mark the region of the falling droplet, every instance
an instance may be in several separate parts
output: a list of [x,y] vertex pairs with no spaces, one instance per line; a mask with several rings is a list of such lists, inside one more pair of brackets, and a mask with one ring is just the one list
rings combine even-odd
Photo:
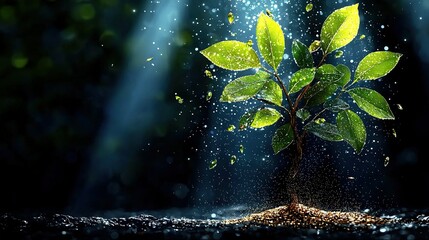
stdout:
[[362,34],[359,38],[361,40],[367,37],[365,36],[367,35]]
[[149,57],[151,58],[147,58],[146,61],[149,62],[153,60],[153,57]]
[[403,108],[401,104],[397,104],[397,108],[400,110],[403,110]]
[[395,138],[397,138],[397,134],[395,129],[392,129],[392,133]]
[[270,10],[268,9],[266,9],[266,13],[269,17],[273,17],[273,16]]
[[234,21],[234,16],[232,12],[229,12],[228,14],[228,18],[229,24],[232,24]]
[[313,4],[312,3],[308,3],[306,6],[306,12],[310,12],[313,8]]
[[211,161],[209,165],[209,170],[210,170],[214,169],[217,165],[217,159],[215,159]]
[[244,153],[244,146],[242,145],[240,145],[239,148],[240,153]]
[[229,125],[227,129],[228,132],[233,132],[234,131],[236,127],[233,125]]
[[210,70],[205,70],[204,72],[206,76],[210,78],[211,79],[213,79],[213,75]]
[[248,46],[251,47],[253,46],[253,41],[252,40],[248,40],[247,43]]
[[387,156],[384,161],[384,165],[385,167],[389,164],[390,158]]
[[230,164],[232,165],[236,163],[235,162],[237,161],[237,159],[236,155],[232,155],[230,160]]
[[335,56],[335,58],[339,58],[343,55],[343,51],[339,50],[341,51],[336,51]]
[[356,178],[352,176],[348,176],[350,177],[346,177],[350,180],[354,180]]
[[208,91],[206,96],[206,100],[208,101],[211,100],[212,96],[212,92],[210,91]]
[[178,102],[179,104],[183,104],[184,100],[179,96],[175,96],[175,98]]
[[319,118],[315,120],[316,125],[317,124],[321,124],[326,122],[327,121],[323,118]]

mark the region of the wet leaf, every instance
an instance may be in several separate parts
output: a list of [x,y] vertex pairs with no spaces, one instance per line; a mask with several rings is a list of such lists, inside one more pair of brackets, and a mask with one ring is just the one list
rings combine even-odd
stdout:
[[297,40],[294,40],[292,44],[292,53],[294,60],[298,67],[303,68],[311,68],[314,66],[314,62],[313,57],[310,52],[306,45]]
[[315,52],[320,49],[321,45],[321,41],[317,40],[314,40],[310,45],[308,49],[310,52],[311,53]]
[[240,145],[239,148],[240,153],[244,153],[244,146],[242,145]]
[[336,10],[328,16],[322,26],[321,34],[321,38],[322,48],[325,54],[328,54],[340,48],[345,46],[353,40],[357,34],[359,27],[360,21],[358,9],[359,4],[356,4],[348,6]]
[[206,96],[206,100],[208,101],[211,100],[212,96],[213,95],[211,91],[208,91]]
[[209,70],[205,70],[204,72],[206,76],[210,78],[211,79],[213,79],[213,76],[211,71]]
[[245,43],[233,40],[228,41],[224,41],[216,43],[205,49],[199,52],[203,55],[214,64],[219,67],[230,70],[240,71],[249,69],[253,68],[257,68],[261,67],[259,59],[256,52],[250,47]]
[[378,51],[370,53],[363,58],[359,63],[355,73],[355,82],[363,80],[375,80],[382,77],[386,75],[391,71],[392,71],[399,61],[402,55],[403,54],[386,51]]
[[311,115],[311,113],[307,110],[308,109],[303,108],[299,109],[296,113],[297,117],[301,119],[303,121],[305,121],[309,119]]
[[334,66],[330,64],[325,64],[317,68],[316,74],[316,78],[319,79],[319,80],[327,83],[340,85],[340,84],[341,79],[342,81],[343,73]]
[[342,73],[342,77],[341,78],[337,83],[338,85],[343,87],[350,81],[351,77],[351,72],[349,68],[346,65],[340,64],[336,66],[337,70],[341,72]]
[[294,138],[294,136],[292,128],[290,124],[285,124],[276,130],[272,139],[272,147],[275,153],[276,154],[285,149],[293,142]]
[[306,6],[306,12],[310,12],[313,8],[313,4],[312,3],[308,3]]
[[355,88],[347,91],[354,100],[360,109],[366,112],[370,115],[378,119],[391,120],[395,119],[395,118],[390,108],[388,103],[384,97],[380,94],[374,90],[366,88]]
[[252,123],[254,118],[257,111],[258,110],[252,110],[243,114],[239,121],[239,129],[242,130],[243,130],[249,127]]
[[183,104],[184,100],[179,96],[175,96],[175,98],[179,104]]
[[316,72],[314,68],[305,68],[299,70],[293,74],[290,80],[289,85],[289,93],[291,94],[295,93],[299,91],[305,86],[311,83],[313,80],[315,76]]
[[236,155],[232,155],[230,159],[230,164],[233,165],[236,163],[237,159]]
[[337,126],[340,133],[344,140],[348,142],[355,150],[358,154],[361,152],[365,144],[366,138],[366,130],[363,122],[357,114],[350,110],[346,110],[339,113],[336,119],[337,121]]
[[338,98],[334,98],[325,102],[323,106],[327,109],[333,112],[338,112],[349,109],[350,107],[350,105],[344,101]]
[[209,170],[210,170],[214,169],[217,165],[217,159],[215,159],[211,161],[209,165]]
[[259,98],[279,106],[282,106],[283,97],[283,93],[282,90],[279,85],[275,82],[271,80],[268,80],[257,95],[258,97]]
[[224,89],[221,96],[220,101],[223,102],[235,102],[244,101],[249,99],[256,95],[265,85],[269,79],[264,76],[266,75],[256,74],[254,75],[241,77],[229,83]]
[[329,141],[342,141],[343,139],[341,135],[338,130],[337,126],[333,124],[324,122],[322,123],[310,122],[305,128],[306,130],[323,139]]
[[236,127],[233,125],[229,125],[227,129],[228,132],[234,132],[234,131]]
[[228,20],[229,24],[232,24],[234,21],[234,16],[232,12],[229,12],[228,15]]
[[256,33],[258,49],[265,60],[275,71],[278,67],[283,59],[285,48],[285,40],[283,32],[280,25],[271,18],[265,14],[261,13],[258,20],[256,28]]
[[258,111],[257,111],[250,126],[253,128],[260,128],[264,127],[269,126],[275,123],[280,119],[282,115],[276,110],[272,108],[265,108]]
[[338,88],[338,86],[334,84],[332,84],[328,82],[319,81],[310,88],[304,96],[307,101],[307,105],[310,107],[318,105],[324,103],[331,95],[335,93],[335,92]]

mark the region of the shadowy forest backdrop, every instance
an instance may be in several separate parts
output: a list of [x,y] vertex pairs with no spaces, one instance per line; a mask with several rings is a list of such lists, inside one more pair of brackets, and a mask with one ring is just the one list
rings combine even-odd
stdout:
[[[212,207],[241,203],[249,197],[241,193],[260,191],[240,187],[251,185],[261,176],[275,178],[279,168],[264,171],[264,166],[286,166],[285,155],[276,156],[267,163],[258,163],[258,171],[241,175],[242,186],[228,182],[232,175],[218,162],[218,172],[207,173],[212,151],[204,150],[206,137],[213,136],[209,124],[217,118],[212,109],[220,94],[224,81],[209,79],[203,74],[209,63],[196,51],[226,37],[233,38],[228,31],[227,14],[232,11],[244,21],[246,15],[263,11],[277,2],[285,9],[304,14],[307,1],[266,1],[250,14],[240,8],[247,5],[242,1],[150,0],[143,1],[129,0],[62,1],[56,0],[2,0],[0,7],[0,211],[16,213],[60,212],[82,214],[113,210],[140,211],[199,206]],[[377,1],[361,0],[360,4],[361,26],[376,49],[382,50],[385,46],[404,55],[396,69],[381,81],[392,82],[380,91],[387,97],[397,118],[394,122],[371,121],[383,129],[383,148],[367,152],[361,159],[364,164],[376,160],[381,167],[386,156],[390,158],[389,164],[382,168],[382,184],[386,189],[370,190],[370,195],[362,194],[377,185],[370,177],[356,185],[343,189],[344,199],[353,198],[364,207],[385,208],[396,207],[429,208],[429,153],[426,139],[429,135],[429,72],[429,19],[427,15],[429,4],[425,1]],[[319,21],[317,29],[331,10],[357,2],[340,0],[336,1],[313,1],[316,11],[323,11],[324,15],[314,17]],[[356,160],[354,154],[339,150],[327,163],[329,169],[335,169],[331,159],[341,159],[341,164]],[[214,186],[201,184],[201,179],[214,173],[222,180]],[[228,139],[216,139],[224,145],[214,146],[215,151],[228,147]],[[269,184],[271,190],[281,193],[283,184]],[[359,181],[361,164],[356,164],[355,181]],[[206,102],[205,93],[213,89],[213,99]],[[312,24],[311,18],[301,17],[302,24]],[[287,39],[286,52],[290,54],[291,39]],[[292,28],[286,21],[279,23],[287,29]],[[184,99],[184,104],[177,103],[176,95]],[[237,168],[247,159],[241,159],[236,163]],[[258,203],[257,194],[253,193],[253,202]],[[397,132],[397,138],[391,135],[392,128]],[[275,196],[269,196],[274,201],[281,201]],[[236,190],[240,196],[232,200]],[[344,55],[354,51],[347,48]],[[313,39],[303,39],[307,44]],[[282,13],[280,8],[273,15]],[[398,110],[397,103],[404,109]],[[333,179],[325,176],[322,180]]]

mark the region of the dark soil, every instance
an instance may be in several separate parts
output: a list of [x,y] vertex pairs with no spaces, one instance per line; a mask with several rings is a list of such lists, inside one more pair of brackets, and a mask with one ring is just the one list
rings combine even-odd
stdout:
[[[289,239],[411,239],[429,239],[429,211],[423,211],[400,209],[394,209],[389,211],[369,213],[354,212],[350,213],[332,212],[302,206],[298,209],[292,210],[287,207],[281,207],[239,218],[229,217],[225,215],[217,219],[199,219],[180,217],[157,217],[153,215],[137,214],[132,216],[118,217],[82,217],[59,214],[44,214],[26,217],[8,214],[0,215],[0,239],[41,239],[138,239]],[[225,210],[224,215],[229,213]]]

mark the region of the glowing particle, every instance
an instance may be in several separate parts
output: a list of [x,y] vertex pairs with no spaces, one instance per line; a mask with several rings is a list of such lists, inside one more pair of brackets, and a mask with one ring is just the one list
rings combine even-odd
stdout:
[[232,155],[230,159],[230,163],[231,165],[236,164],[234,163],[238,160],[237,159],[236,155]]
[[206,100],[209,101],[212,97],[212,92],[210,91],[208,91],[206,96]]
[[213,75],[210,70],[205,70],[204,72],[206,76],[210,78],[211,79],[213,79]]
[[244,146],[242,145],[240,145],[239,148],[240,153],[244,153]]
[[314,40],[316,41],[313,41],[309,47],[309,51],[312,52],[314,52],[318,50],[321,46],[321,42],[318,40]]
[[389,48],[390,47],[386,46],[384,48],[385,51],[389,50]]
[[179,104],[183,104],[184,100],[179,96],[175,96],[175,98],[178,102]]
[[305,10],[306,8],[306,12],[310,12],[313,8],[313,4],[311,3],[309,3],[307,4]]
[[396,138],[397,138],[397,134],[395,129],[392,129],[392,135]]
[[211,161],[209,165],[209,170],[210,170],[214,169],[217,165],[217,159],[215,159]]
[[251,47],[253,46],[253,41],[252,40],[248,40],[247,43],[248,46]]
[[350,180],[354,180],[356,178],[352,176],[348,176],[350,177],[346,177]]
[[231,36],[236,36],[236,33],[235,32],[231,32]]
[[385,167],[389,164],[390,160],[391,159],[387,156],[384,161],[384,165]]
[[227,129],[228,132],[233,132],[234,131],[236,127],[233,125],[229,125]]
[[339,58],[343,55],[343,51],[339,50],[340,51],[336,51],[335,56],[335,58]]
[[327,121],[323,118],[319,118],[315,120],[316,125],[317,124],[321,124]]
[[361,40],[367,37],[365,36],[367,35],[362,34],[359,38]]
[[153,60],[153,57],[150,57],[146,59],[146,62],[149,62]]
[[228,18],[229,24],[232,24],[234,21],[234,16],[232,12],[229,12],[228,14]]
[[380,26],[382,30],[383,29],[386,27],[383,25]]

